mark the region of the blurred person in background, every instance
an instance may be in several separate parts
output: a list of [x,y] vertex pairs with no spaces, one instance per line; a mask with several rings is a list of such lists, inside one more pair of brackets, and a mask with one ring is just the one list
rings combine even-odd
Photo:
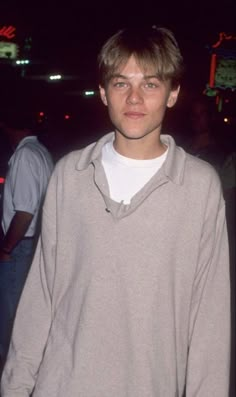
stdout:
[[235,376],[236,366],[236,254],[236,186],[236,151],[232,150],[227,156],[223,165],[220,171],[220,175],[222,183],[225,201],[226,203],[226,215],[229,239],[230,257],[231,288],[231,314],[232,322],[231,333],[232,337],[231,360],[231,388],[230,397],[236,397],[236,380]]
[[216,112],[217,112],[215,104],[212,102],[212,98],[209,98],[202,94],[197,95],[190,102],[188,117],[188,129],[187,146],[187,150],[192,154],[208,162],[213,165],[215,169],[219,172],[223,164],[225,157],[224,148],[221,143],[221,131],[219,131],[219,124],[217,123]]
[[2,397],[29,397],[32,392],[34,397],[101,397],[178,397],[228,397],[230,349],[230,299],[228,245],[224,204],[219,177],[211,165],[187,153],[177,146],[172,136],[161,132],[166,109],[174,106],[178,98],[183,68],[183,59],[174,35],[166,28],[143,29],[139,27],[119,31],[104,44],[99,55],[99,75],[101,100],[108,109],[114,130],[83,149],[74,151],[58,161],[49,184],[43,208],[42,232],[17,312],[9,351],[1,383]]
[[2,367],[6,357],[13,323],[17,306],[29,269],[38,235],[39,226],[40,211],[49,179],[53,169],[53,164],[51,156],[45,146],[40,143],[34,131],[34,125],[33,114],[29,111],[25,111],[19,108],[13,108],[0,111],[0,124],[2,135],[11,145],[13,152],[8,164],[2,200],[2,218],[1,222],[2,232],[2,237],[0,243],[0,352]]

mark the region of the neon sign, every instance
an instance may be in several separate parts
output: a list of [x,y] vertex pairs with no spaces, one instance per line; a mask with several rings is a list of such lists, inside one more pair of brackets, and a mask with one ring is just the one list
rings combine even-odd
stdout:
[[[233,40],[235,41],[236,38],[231,35],[227,35],[223,32],[219,34],[219,39],[212,47],[211,63],[210,67],[209,86],[211,88],[225,89],[229,88],[233,90],[236,88],[236,52],[233,46]],[[232,47],[228,45],[224,47],[224,43],[231,44],[232,42]]]
[[18,46],[17,44],[12,42],[0,41],[0,59],[3,58],[12,59],[16,59],[18,55]]
[[228,90],[232,91],[230,92],[236,91],[236,51],[235,46],[236,36],[231,35],[221,32],[218,40],[215,44],[211,45],[211,53],[210,70],[209,79],[208,83],[204,92],[207,96],[216,97],[216,104],[220,113],[222,110],[223,102],[227,102],[224,99]]
[[11,26],[4,26],[1,28],[0,29],[0,36],[2,36],[8,39],[13,39],[15,37],[15,33],[13,33],[17,30],[16,29],[14,26],[10,25]]

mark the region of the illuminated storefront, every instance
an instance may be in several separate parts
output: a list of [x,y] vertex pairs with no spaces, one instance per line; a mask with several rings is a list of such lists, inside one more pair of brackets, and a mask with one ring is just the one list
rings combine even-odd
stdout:
[[224,101],[226,104],[232,94],[236,92],[236,37],[232,35],[228,35],[225,33],[220,33],[219,38],[217,42],[211,46],[211,57],[210,66],[209,81],[206,88],[205,93],[206,95],[216,97],[216,103],[218,107],[218,111],[221,112],[223,107]]
[[0,26],[0,59],[6,59],[13,60],[17,59],[18,55],[19,47],[15,40],[16,40],[16,29],[14,26],[8,25],[10,26]]

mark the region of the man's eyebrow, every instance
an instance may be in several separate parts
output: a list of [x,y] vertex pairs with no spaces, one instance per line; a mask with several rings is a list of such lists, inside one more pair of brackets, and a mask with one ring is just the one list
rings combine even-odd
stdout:
[[123,75],[118,73],[114,74],[110,77],[113,79],[114,78],[119,78],[128,79],[128,76]]
[[[117,73],[113,74],[111,77],[112,79],[117,78],[129,79],[129,76],[124,75]],[[155,75],[144,75],[143,78],[145,80],[152,79],[154,78],[160,80],[160,76],[159,78],[157,74],[153,74]]]
[[144,79],[151,79],[155,78],[159,80],[160,79],[158,75],[156,74],[152,75],[144,75]]

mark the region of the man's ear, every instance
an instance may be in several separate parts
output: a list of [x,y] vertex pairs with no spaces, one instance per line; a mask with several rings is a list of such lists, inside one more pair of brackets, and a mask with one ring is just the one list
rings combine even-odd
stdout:
[[180,89],[180,86],[179,86],[175,89],[170,91],[170,92],[167,102],[167,107],[171,108],[172,107],[174,106],[178,98],[179,93]]
[[107,105],[107,101],[105,89],[100,85],[99,86],[100,95],[102,102],[103,102],[106,107]]

